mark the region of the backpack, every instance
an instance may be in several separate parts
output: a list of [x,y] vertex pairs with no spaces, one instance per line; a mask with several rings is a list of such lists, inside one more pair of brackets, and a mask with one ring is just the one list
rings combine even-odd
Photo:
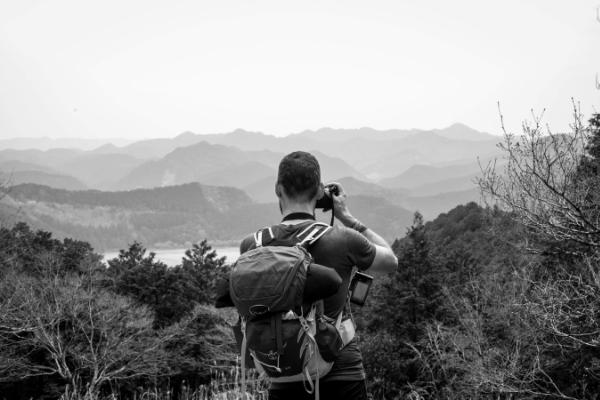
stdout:
[[323,314],[323,300],[310,304],[303,304],[303,294],[307,270],[313,259],[307,249],[329,231],[331,226],[316,221],[298,233],[293,240],[286,242],[278,241],[270,227],[260,230],[254,234],[256,248],[243,253],[234,264],[230,276],[230,296],[240,315],[241,322],[242,392],[245,396],[245,371],[248,355],[258,371],[269,377],[272,382],[304,382],[306,391],[319,397],[319,379],[329,372],[340,351],[353,337],[340,335],[343,310],[334,321]]

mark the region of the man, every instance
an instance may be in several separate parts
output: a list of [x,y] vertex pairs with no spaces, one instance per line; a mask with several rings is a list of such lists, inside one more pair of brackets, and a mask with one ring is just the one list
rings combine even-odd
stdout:
[[[337,188],[338,194],[332,193],[334,215],[344,227],[336,226],[310,248],[315,263],[333,268],[343,280],[338,292],[324,300],[324,310],[326,315],[335,319],[343,309],[345,319],[349,318],[346,302],[351,277],[353,269],[391,272],[397,268],[397,259],[386,241],[352,215],[346,204],[347,195],[340,184],[334,183]],[[275,190],[283,218],[280,227],[290,233],[299,232],[314,220],[316,202],[323,196],[325,188],[321,181],[320,167],[315,157],[309,153],[297,151],[287,155],[280,162]],[[340,355],[335,361],[331,371],[320,382],[320,398],[325,399],[347,399],[366,400],[367,396],[364,371],[361,354],[355,338],[342,351]],[[269,391],[269,400],[279,400],[310,399],[314,396],[307,393],[302,382],[295,383],[273,383]],[[251,234],[242,241],[239,252],[243,253],[255,247],[255,239]]]

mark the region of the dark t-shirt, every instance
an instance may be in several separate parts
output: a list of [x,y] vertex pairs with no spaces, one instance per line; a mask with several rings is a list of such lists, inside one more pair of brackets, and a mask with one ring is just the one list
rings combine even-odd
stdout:
[[[325,315],[335,319],[345,306],[353,268],[356,267],[360,270],[365,270],[372,264],[376,251],[375,246],[362,235],[355,231],[345,227],[335,226],[308,249],[315,263],[334,268],[342,279],[343,283],[336,294],[324,300]],[[331,371],[323,380],[361,380],[365,378],[361,354],[355,338],[344,348],[335,362]],[[299,232],[313,221],[291,225],[281,224],[277,226],[290,234]],[[240,254],[255,248],[255,241],[252,234],[241,241]]]

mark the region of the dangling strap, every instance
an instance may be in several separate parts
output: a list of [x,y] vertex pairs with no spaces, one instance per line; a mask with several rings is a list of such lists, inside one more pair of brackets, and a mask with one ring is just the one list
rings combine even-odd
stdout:
[[343,317],[343,310],[344,312],[343,308],[342,310],[339,314],[336,320],[335,327],[339,332],[339,330]]
[[242,400],[246,400],[246,355],[247,347],[246,326],[246,322],[245,318],[241,318],[241,328],[243,337],[242,341],[241,356],[241,371],[242,375],[241,380],[241,384]]
[[[305,333],[305,335],[308,345],[308,355],[307,359],[314,357],[318,351],[317,343],[311,331],[307,320],[314,320],[318,311],[319,304],[313,303],[310,311],[306,317],[302,314],[299,318],[300,323]],[[316,367],[316,378],[314,384],[307,366],[304,366],[303,379],[303,383],[305,391],[310,394],[315,393],[315,400],[320,400],[319,387],[319,366],[317,362]],[[320,302],[320,303],[322,307],[322,302]]]
[[265,367],[273,369],[280,373],[282,372],[282,371],[279,365],[279,361],[280,361],[279,356],[277,359],[277,364],[269,364],[264,362],[260,360],[255,356],[251,353],[251,355],[255,364],[259,364]]
[[315,400],[320,400],[320,384],[319,367],[317,363],[316,372],[317,376],[316,377],[316,381],[315,392],[316,390],[315,396]]

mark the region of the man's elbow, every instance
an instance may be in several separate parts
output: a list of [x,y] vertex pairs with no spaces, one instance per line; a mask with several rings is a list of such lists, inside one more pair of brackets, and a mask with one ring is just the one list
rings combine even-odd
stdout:
[[395,272],[398,268],[398,260],[396,256],[392,253],[387,257],[387,258],[385,267],[384,272],[390,273],[391,272]]
[[371,268],[370,269],[374,271],[388,273],[396,271],[398,267],[398,261],[395,255],[392,250],[386,249],[385,250],[381,249],[377,254]]

